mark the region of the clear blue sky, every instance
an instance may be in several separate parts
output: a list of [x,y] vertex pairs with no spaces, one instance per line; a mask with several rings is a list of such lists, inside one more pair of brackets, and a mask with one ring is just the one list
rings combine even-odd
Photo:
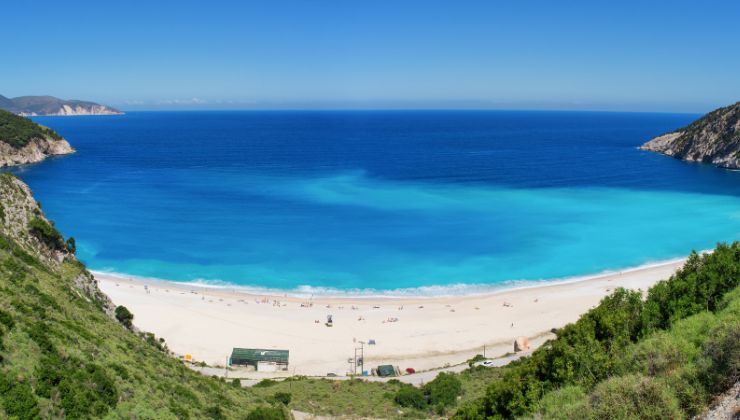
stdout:
[[541,1],[330,0],[259,1],[55,1],[3,1],[0,30],[3,39],[0,93],[6,96],[42,94],[99,101],[129,109],[176,108],[484,108],[642,110],[700,112],[740,100],[740,1]]

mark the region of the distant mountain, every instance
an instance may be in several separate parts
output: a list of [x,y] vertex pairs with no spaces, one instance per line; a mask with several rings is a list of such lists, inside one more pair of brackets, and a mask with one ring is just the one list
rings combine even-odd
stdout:
[[24,96],[13,98],[8,98],[0,95],[0,109],[6,110],[24,116],[59,116],[82,115],[119,115],[124,113],[116,109],[103,105],[92,102],[76,100],[64,100],[50,96]]
[[642,145],[641,149],[660,153],[684,160],[714,164],[718,166],[733,169],[740,169],[740,101],[732,105],[718,109],[709,113],[685,127],[670,133],[657,137]]

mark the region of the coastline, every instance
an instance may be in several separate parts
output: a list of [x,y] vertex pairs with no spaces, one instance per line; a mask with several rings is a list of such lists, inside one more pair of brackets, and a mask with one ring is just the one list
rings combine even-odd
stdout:
[[[520,335],[528,337],[534,348],[553,336],[548,331],[574,321],[617,287],[646,290],[658,281],[667,278],[684,264],[683,258],[619,271],[569,279],[545,281],[477,294],[441,296],[369,296],[292,295],[286,291],[274,293],[258,293],[237,288],[147,279],[93,272],[102,290],[118,305],[124,305],[135,314],[134,325],[165,339],[170,349],[178,355],[191,354],[195,360],[215,365],[224,365],[233,347],[290,349],[290,374],[323,375],[328,373],[345,374],[349,367],[347,361],[360,341],[376,340],[377,345],[365,345],[366,369],[383,363],[422,370],[461,363],[486,349],[486,356],[495,357],[513,351],[513,340]],[[334,326],[328,329],[324,324],[327,315],[333,315]]]
[[[279,296],[299,299],[314,298],[336,298],[357,300],[372,299],[385,299],[394,300],[407,298],[416,299],[432,299],[462,297],[487,296],[516,290],[570,284],[595,280],[600,278],[626,274],[686,262],[686,256],[646,263],[641,265],[617,270],[607,270],[595,273],[557,278],[530,280],[512,280],[494,284],[467,284],[461,283],[403,288],[387,290],[370,288],[358,289],[340,289],[302,285],[289,289],[284,289],[235,284],[218,280],[175,280],[152,277],[147,277],[103,270],[89,270],[94,276],[102,276],[108,279],[133,280],[141,284],[158,285],[164,287],[176,285],[190,289],[221,290],[252,296]],[[704,250],[697,253],[703,254],[712,250]]]

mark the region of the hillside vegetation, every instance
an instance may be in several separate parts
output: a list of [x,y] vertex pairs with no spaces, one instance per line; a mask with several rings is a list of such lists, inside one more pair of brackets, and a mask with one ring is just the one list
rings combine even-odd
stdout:
[[62,140],[61,136],[53,130],[35,123],[27,118],[19,116],[7,111],[0,110],[0,141],[4,142],[16,148],[20,148],[26,145],[33,139],[43,139]]
[[164,343],[151,335],[131,330],[114,319],[114,309],[106,296],[99,292],[92,277],[74,257],[67,243],[44,216],[25,185],[10,174],[1,174],[0,179],[1,226],[0,235],[0,418],[28,419],[43,418],[155,418],[159,419],[214,418],[265,418],[257,409],[276,418],[286,418],[286,410],[255,395],[248,389],[195,373],[169,354]]
[[510,418],[523,416],[539,411],[546,418],[686,418],[700,413],[714,395],[720,394],[740,379],[740,291],[740,242],[729,245],[719,245],[712,254],[702,256],[692,254],[682,269],[669,279],[653,286],[644,301],[639,292],[619,289],[578,320],[557,332],[557,338],[547,343],[530,356],[502,369],[502,377],[488,386],[485,396],[459,409],[455,418]]

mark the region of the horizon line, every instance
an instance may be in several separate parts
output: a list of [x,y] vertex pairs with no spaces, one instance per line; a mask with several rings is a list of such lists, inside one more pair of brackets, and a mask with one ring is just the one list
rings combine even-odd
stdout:
[[125,113],[148,112],[260,112],[556,112],[611,113],[656,114],[663,114],[702,115],[703,111],[660,111],[638,110],[633,111],[627,110],[603,109],[583,109],[575,108],[571,109],[551,108],[395,108],[391,107],[385,108],[381,107],[375,108],[308,108],[298,107],[292,108],[288,107],[284,108],[221,108],[217,107],[199,108],[184,107],[174,108],[130,108],[118,106],[113,107]]

